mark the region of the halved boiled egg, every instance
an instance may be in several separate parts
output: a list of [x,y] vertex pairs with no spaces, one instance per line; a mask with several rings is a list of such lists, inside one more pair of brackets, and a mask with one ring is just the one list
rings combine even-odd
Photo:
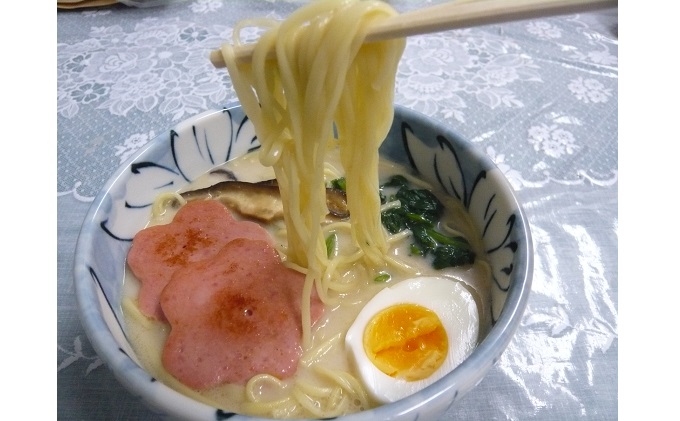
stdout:
[[360,312],[346,334],[345,343],[365,386],[374,399],[383,403],[393,402],[424,388],[439,379],[459,365],[477,347],[479,331],[479,315],[477,305],[473,297],[463,284],[451,279],[439,277],[418,277],[402,281],[382,290],[371,299]]

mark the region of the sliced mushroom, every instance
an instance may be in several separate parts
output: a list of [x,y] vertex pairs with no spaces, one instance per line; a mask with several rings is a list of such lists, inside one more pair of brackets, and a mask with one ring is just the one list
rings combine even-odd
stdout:
[[[232,180],[219,182],[209,187],[185,192],[180,195],[187,201],[212,199],[218,200],[227,206],[243,215],[268,222],[283,218],[283,207],[277,181],[273,179],[255,183]],[[328,187],[326,191],[326,200],[330,215],[339,218],[345,218],[349,216],[345,193],[339,189]]]

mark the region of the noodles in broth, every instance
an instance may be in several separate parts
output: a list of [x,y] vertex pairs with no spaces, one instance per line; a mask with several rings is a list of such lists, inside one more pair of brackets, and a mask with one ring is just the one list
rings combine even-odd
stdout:
[[[363,304],[381,288],[371,284],[377,273],[395,272],[394,281],[418,274],[432,272],[425,262],[419,263],[394,249],[406,247],[405,233],[389,235],[381,223],[381,212],[396,203],[380,204],[380,177],[385,173],[402,174],[421,187],[432,189],[421,181],[408,175],[404,169],[381,162],[378,151],[392,124],[396,70],[406,43],[403,39],[364,43],[367,30],[373,23],[397,14],[390,6],[379,0],[321,0],[308,3],[282,22],[263,20],[243,21],[235,28],[233,45],[223,44],[221,51],[242,107],[253,123],[261,148],[237,160],[273,173],[278,183],[284,210],[283,226],[266,227],[274,237],[279,237],[278,250],[284,263],[305,275],[302,302],[302,342],[304,351],[296,375],[288,382],[267,374],[255,375],[245,386],[227,385],[199,393],[180,383],[163,369],[158,350],[169,333],[167,325],[146,319],[134,303],[136,279],[128,273],[125,285],[131,285],[124,303],[130,337],[143,364],[161,381],[194,398],[229,411],[276,418],[335,417],[376,406],[348,362],[340,341],[359,310],[342,301],[350,296],[353,304]],[[349,220],[327,221],[326,182],[339,177],[345,177]],[[239,30],[250,26],[267,27],[255,46],[252,61],[237,61],[234,48],[240,45]],[[479,259],[462,277],[482,280],[473,286],[481,315],[489,309],[484,291],[489,274],[483,259]],[[468,237],[476,250],[481,250],[463,207],[450,201],[446,204],[449,220]],[[178,194],[160,196],[154,205],[152,223],[166,223],[173,218],[170,202],[185,203]],[[323,329],[312,332],[310,299],[314,290],[329,310]],[[329,233],[341,233],[342,247],[329,256],[326,241]]]

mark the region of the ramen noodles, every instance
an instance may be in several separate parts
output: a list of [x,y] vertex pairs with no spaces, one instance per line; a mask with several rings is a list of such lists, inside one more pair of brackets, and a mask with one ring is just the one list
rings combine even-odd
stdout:
[[[490,327],[489,292],[490,272],[481,244],[463,207],[456,201],[398,165],[380,158],[378,151],[392,123],[396,69],[404,47],[404,40],[363,43],[369,25],[396,13],[382,1],[325,0],[308,3],[283,22],[244,21],[235,31],[235,45],[239,45],[238,29],[255,23],[269,28],[257,42],[251,62],[237,62],[232,45],[223,45],[222,53],[243,109],[252,121],[262,148],[223,165],[239,182],[256,183],[275,179],[275,190],[282,205],[282,218],[264,223],[225,206],[188,203],[182,191],[158,198],[148,227],[136,236],[129,255],[124,304],[128,335],[143,366],[170,387],[225,411],[278,418],[330,418],[367,409],[405,397],[442,377],[469,355]],[[327,193],[329,186],[344,191],[349,217],[329,216]],[[193,182],[183,190],[192,191],[219,182],[219,170]],[[234,344],[243,338],[257,338],[241,349]],[[274,290],[285,283],[290,289]]]

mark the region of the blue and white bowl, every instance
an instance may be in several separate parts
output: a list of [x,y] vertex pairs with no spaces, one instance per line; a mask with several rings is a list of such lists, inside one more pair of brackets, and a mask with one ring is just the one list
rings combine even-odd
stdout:
[[[191,399],[157,381],[140,366],[126,337],[121,304],[126,256],[133,237],[147,223],[151,202],[162,191],[175,191],[214,167],[259,147],[252,125],[239,106],[206,112],[187,120],[150,142],[124,165],[115,172],[95,199],[86,217],[78,239],[75,261],[75,285],[82,324],[94,348],[121,383],[134,395],[146,403],[153,412],[170,419],[215,420],[228,418],[233,421],[253,420],[253,417],[231,414]],[[493,327],[475,351],[461,364],[443,378],[416,394],[377,408],[343,417],[343,421],[408,420],[435,420],[453,404],[478,384],[508,346],[521,320],[529,296],[533,269],[533,250],[528,221],[510,185],[491,159],[442,123],[396,105],[393,125],[381,148],[383,156],[416,169],[429,183],[438,184],[464,204],[481,234],[492,265],[493,277],[492,305]]]

